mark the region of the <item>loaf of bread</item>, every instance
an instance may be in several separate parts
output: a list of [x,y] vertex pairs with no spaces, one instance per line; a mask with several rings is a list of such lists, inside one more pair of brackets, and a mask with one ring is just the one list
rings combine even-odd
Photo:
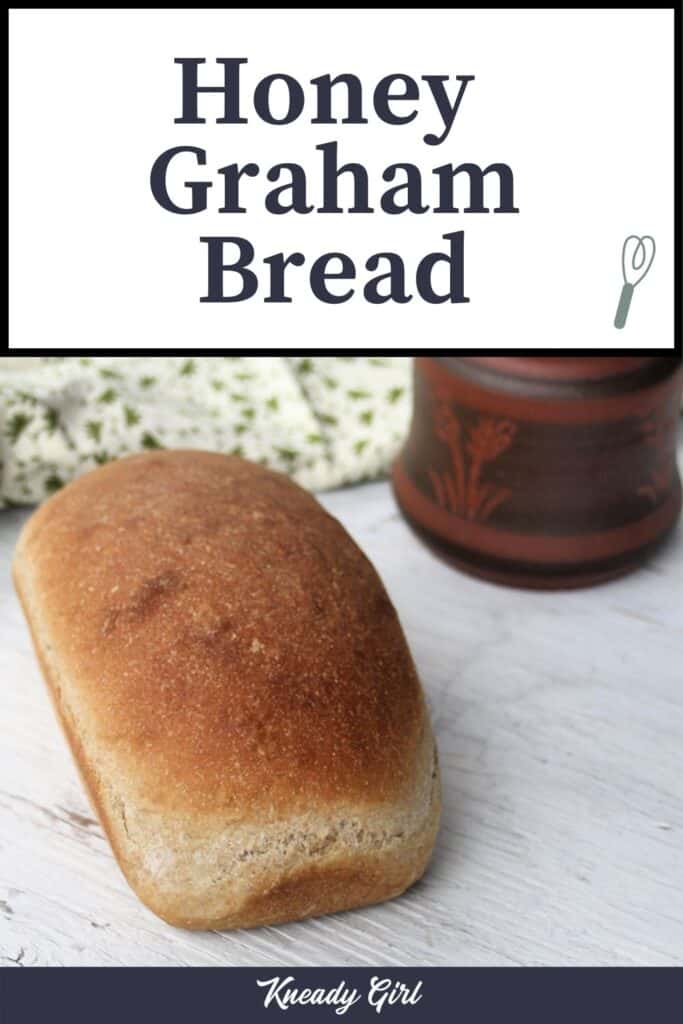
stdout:
[[169,923],[186,928],[237,928],[302,918],[381,901],[400,894],[423,873],[435,840],[441,806],[436,752],[421,688],[396,613],[373,567],[337,521],[312,497],[283,476],[238,458],[196,451],[154,451],[109,463],[67,485],[34,513],[20,535],[13,573],[45,679],[84,782],[127,880],[143,902]]

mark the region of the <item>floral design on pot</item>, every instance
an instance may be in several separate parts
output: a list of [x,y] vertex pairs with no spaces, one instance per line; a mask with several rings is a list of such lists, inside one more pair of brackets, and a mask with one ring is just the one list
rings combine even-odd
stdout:
[[441,472],[432,467],[427,471],[438,505],[470,520],[486,521],[499,506],[511,496],[510,488],[497,486],[482,479],[486,465],[498,459],[511,445],[517,432],[517,425],[508,419],[498,419],[488,416],[480,416],[470,428],[464,427],[453,408],[443,396],[437,393],[433,413],[435,436],[449,448],[450,468]]

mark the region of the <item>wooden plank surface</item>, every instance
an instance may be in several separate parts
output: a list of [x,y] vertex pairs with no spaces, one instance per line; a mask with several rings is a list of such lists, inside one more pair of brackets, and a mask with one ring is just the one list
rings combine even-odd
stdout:
[[230,933],[188,933],[170,928],[139,904],[122,877],[84,795],[49,704],[9,580],[10,558],[25,511],[0,512],[0,962],[9,965],[346,965],[683,964],[683,537],[680,531],[646,567],[624,580],[586,591],[552,594],[517,592],[479,582],[452,571],[425,550],[399,517],[388,484],[378,483],[323,495],[323,504],[343,522],[377,566],[400,613],[428,695],[439,745],[444,787],[443,823],[435,857],[426,877],[405,896],[385,905],[291,925]]

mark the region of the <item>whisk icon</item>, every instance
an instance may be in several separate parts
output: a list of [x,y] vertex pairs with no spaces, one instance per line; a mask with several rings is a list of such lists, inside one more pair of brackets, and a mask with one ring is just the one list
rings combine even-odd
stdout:
[[640,283],[649,271],[655,256],[655,242],[652,236],[640,236],[631,235],[625,239],[622,250],[622,271],[624,283],[621,292],[614,322],[614,327],[620,329],[625,326],[635,286]]

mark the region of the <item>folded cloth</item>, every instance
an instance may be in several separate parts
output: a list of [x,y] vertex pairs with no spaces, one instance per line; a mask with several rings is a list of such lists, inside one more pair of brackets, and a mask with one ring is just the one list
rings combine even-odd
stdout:
[[0,505],[38,503],[72,478],[101,463],[130,452],[163,447],[200,448],[241,455],[288,474],[305,487],[317,491],[384,475],[407,434],[411,405],[411,360],[406,357],[161,357],[47,357],[39,359],[16,356],[0,359]]

